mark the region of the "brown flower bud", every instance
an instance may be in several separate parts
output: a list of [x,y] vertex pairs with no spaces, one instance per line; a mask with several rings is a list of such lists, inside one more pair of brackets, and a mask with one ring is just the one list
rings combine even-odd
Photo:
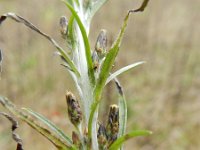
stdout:
[[107,41],[107,34],[106,30],[103,29],[103,31],[102,29],[97,38],[97,39],[95,47],[95,51],[96,51],[99,57],[99,58],[103,58],[104,57],[106,53]]
[[103,149],[105,149],[107,141],[106,132],[106,130],[103,124],[99,123],[99,126],[97,135],[99,147],[100,150]]
[[107,125],[106,127],[107,139],[109,144],[108,145],[112,144],[117,138],[118,133],[119,129],[119,107],[116,105],[111,105],[110,108],[108,119]]
[[64,16],[63,15],[60,19],[60,23],[59,21],[60,25],[60,31],[62,35],[63,38],[66,38],[68,30],[68,22],[66,17]]
[[70,92],[67,92],[66,95],[66,100],[68,108],[68,115],[70,119],[70,120],[74,126],[75,124],[76,128],[78,124],[79,125],[82,120],[82,114],[80,106],[77,100],[76,101],[76,97]]
[[92,56],[93,65],[93,69],[96,71],[98,71],[100,63],[99,65],[99,58],[96,51],[93,51]]

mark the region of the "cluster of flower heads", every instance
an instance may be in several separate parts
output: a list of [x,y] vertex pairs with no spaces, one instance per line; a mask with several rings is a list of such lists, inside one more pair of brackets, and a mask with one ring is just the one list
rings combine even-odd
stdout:
[[[98,134],[97,136],[99,145],[99,149],[105,149],[109,147],[117,138],[119,129],[119,107],[116,105],[111,105],[110,108],[106,125],[101,124],[103,123],[98,123]],[[66,99],[68,110],[68,115],[71,122],[76,128],[81,124],[83,118],[81,109],[78,101],[74,95],[70,92],[67,92],[66,95]],[[81,138],[77,133],[73,131],[72,134],[72,138],[73,142],[76,146],[80,148],[81,146]],[[87,142],[87,130],[85,130],[84,135],[84,142]]]
[[[104,29],[102,29],[99,34],[97,38],[96,45],[95,44],[95,49],[92,54],[93,67],[96,73],[97,72],[98,72],[100,68],[100,66],[104,59],[107,52],[107,31]],[[59,21],[60,27],[60,31],[63,39],[67,39],[68,40],[69,33],[68,28],[68,21],[66,17],[65,16],[61,16],[63,17],[60,17],[60,23]],[[71,44],[69,40],[68,43],[69,41],[69,45]]]

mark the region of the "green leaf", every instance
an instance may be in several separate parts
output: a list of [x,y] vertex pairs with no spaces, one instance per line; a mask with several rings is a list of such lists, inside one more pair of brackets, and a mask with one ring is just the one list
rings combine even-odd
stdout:
[[74,0],[78,6],[80,5],[79,0]]
[[73,0],[64,0],[72,6],[73,4]]
[[[119,109],[119,130],[118,137],[122,137],[126,132],[127,116],[127,105],[126,100],[124,95],[119,95],[118,101]],[[121,145],[121,150],[123,149],[123,145]]]
[[97,109],[98,105],[100,101],[101,95],[107,79],[113,65],[116,57],[119,51],[119,49],[124,33],[127,26],[127,21],[128,23],[129,16],[131,12],[129,11],[124,20],[124,22],[121,28],[121,30],[118,36],[113,45],[106,56],[106,57],[102,65],[101,71],[95,88],[94,95],[94,101],[92,105],[91,110],[88,126],[88,132],[89,138],[91,138],[92,130],[92,124],[94,115]]
[[70,38],[73,37],[73,28],[74,16],[72,15],[69,20],[68,26],[69,36]]
[[76,11],[74,9],[70,4],[64,1],[63,1],[69,9],[77,22],[78,25],[82,34],[82,36],[84,41],[85,51],[86,57],[88,68],[88,72],[90,80],[92,84],[93,86],[95,82],[95,80],[93,66],[93,64],[91,54],[90,46],[86,31],[84,26]]
[[114,78],[115,83],[119,94],[118,95],[119,111],[119,128],[118,137],[122,137],[125,133],[126,129],[127,117],[127,105],[124,93],[123,94],[123,90],[122,87],[117,79],[118,78]]
[[75,3],[73,2],[76,2],[77,5],[81,5],[79,4],[79,0],[66,0],[66,2],[70,4],[72,7]]
[[122,68],[111,74],[108,78],[106,82],[106,85],[108,83],[116,77],[121,74],[127,71],[128,71],[133,68],[140,65],[146,63],[143,61],[135,63],[134,63],[125,67]]
[[75,44],[75,40],[73,26],[74,20],[74,16],[72,15],[69,20],[68,27],[69,38],[72,46],[72,50],[74,50]]
[[91,1],[88,2],[87,10],[88,16],[88,21],[90,21],[95,14],[108,0],[96,0],[95,2]]
[[126,141],[132,138],[140,136],[145,136],[150,135],[153,133],[151,131],[141,130],[135,130],[137,131],[133,131],[119,138],[110,146],[109,150],[118,150],[116,149],[120,148],[121,145]]
[[119,51],[119,49],[124,33],[127,26],[127,23],[129,16],[130,13],[128,13],[124,20],[124,22],[122,26],[121,30],[115,42],[112,47],[109,51],[102,65],[101,71],[98,79],[96,88],[95,89],[95,99],[100,99],[100,96],[102,92],[103,87],[104,87],[108,76],[111,70],[114,63],[116,57]]
[[18,117],[25,122],[39,133],[45,137],[52,143],[56,146],[55,147],[59,149],[60,150],[65,150],[72,149],[72,147],[68,145],[63,141],[52,133],[52,132],[47,129],[43,127],[38,123],[34,120],[33,121],[32,117],[21,110],[16,108],[16,106],[10,101],[6,98],[0,96],[0,103],[14,115]]
[[73,143],[70,138],[63,133],[61,129],[60,129],[45,117],[38,113],[31,110],[32,109],[26,108],[21,108],[24,110],[35,117],[39,120],[46,125],[53,131],[58,135],[70,145],[73,145]]
[[78,78],[79,76],[80,78],[80,74],[74,64],[71,60],[67,54],[63,49],[57,48],[60,53],[60,54],[68,64],[70,68],[70,70],[74,72]]

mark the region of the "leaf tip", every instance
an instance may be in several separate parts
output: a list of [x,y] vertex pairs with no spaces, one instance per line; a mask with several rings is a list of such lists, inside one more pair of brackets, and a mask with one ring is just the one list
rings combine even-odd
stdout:
[[4,16],[3,14],[0,18],[0,26],[2,23],[6,18],[5,14]]

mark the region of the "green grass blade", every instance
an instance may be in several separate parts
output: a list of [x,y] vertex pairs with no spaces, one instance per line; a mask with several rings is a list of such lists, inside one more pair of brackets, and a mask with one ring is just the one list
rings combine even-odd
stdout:
[[16,108],[16,106],[10,101],[6,98],[0,96],[0,103],[14,115],[18,117],[23,121],[25,122],[39,133],[48,139],[51,143],[57,147],[57,149],[61,150],[65,150],[72,149],[72,147],[68,145],[63,141],[52,133],[52,132],[47,129],[43,127],[38,123],[34,120],[33,121],[32,117],[21,110]]
[[25,111],[33,116],[39,120],[46,125],[53,131],[58,135],[70,145],[73,145],[73,143],[70,138],[63,133],[61,129],[60,129],[45,117],[38,113],[31,110],[32,109],[27,108],[23,108],[24,111],[25,109]]
[[88,132],[89,138],[91,138],[92,130],[92,126],[93,118],[99,103],[101,96],[102,91],[104,86],[105,86],[106,81],[110,71],[114,63],[116,57],[119,51],[119,49],[124,33],[127,26],[127,22],[130,14],[130,11],[129,11],[124,20],[124,22],[122,26],[121,30],[117,38],[112,47],[109,51],[102,65],[101,71],[95,88],[94,95],[95,93],[94,98],[95,100],[92,105],[91,110],[88,126]]
[[146,63],[143,61],[139,62],[137,62],[129,65],[118,70],[110,75],[106,81],[106,85],[108,83],[116,77],[121,74],[126,72],[127,71],[128,71],[133,68],[140,65]]
[[136,130],[138,131],[133,131],[119,138],[110,146],[109,150],[115,150],[119,149],[122,144],[126,141],[132,138],[140,136],[145,136],[150,135],[153,133],[151,131],[141,130]]
[[77,22],[77,23],[79,27],[84,41],[85,51],[86,57],[88,68],[88,72],[90,80],[92,84],[93,86],[95,82],[94,70],[93,69],[93,64],[91,54],[90,46],[86,31],[84,26],[76,11],[74,9],[70,4],[64,1],[63,1],[69,9]]

